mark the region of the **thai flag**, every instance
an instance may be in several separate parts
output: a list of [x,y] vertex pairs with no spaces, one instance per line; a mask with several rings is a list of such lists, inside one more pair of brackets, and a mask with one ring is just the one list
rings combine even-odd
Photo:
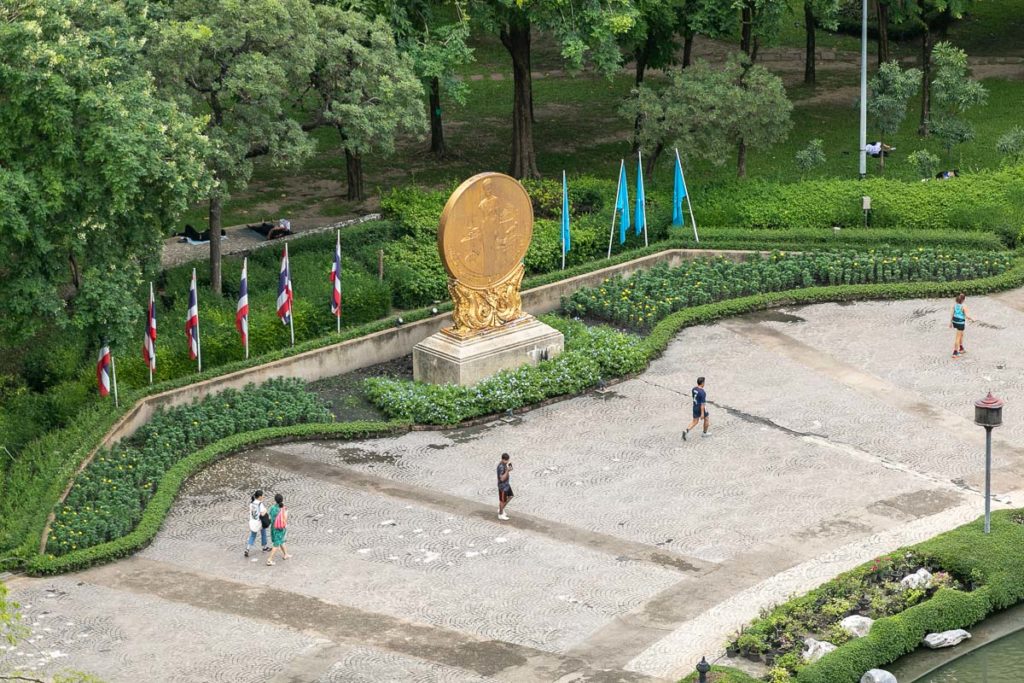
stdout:
[[332,284],[331,307],[331,313],[335,316],[340,318],[341,314],[341,284],[340,280],[341,270],[340,231],[337,240],[332,269],[330,275]]
[[147,322],[144,336],[143,357],[147,364],[148,369],[152,372],[156,370],[156,349],[155,345],[157,338],[157,328],[155,303],[153,291],[151,286],[150,296],[147,314]]
[[249,308],[247,284],[247,259],[243,261],[243,267],[241,275],[239,297],[236,309],[236,313],[235,324],[240,334],[243,345],[247,347],[248,341],[248,322]]
[[189,355],[191,360],[197,360],[199,352],[199,315],[198,311],[196,277],[194,269],[189,292],[189,299],[185,329],[187,337],[189,350]]
[[97,375],[99,395],[104,398],[110,394],[111,382],[111,358],[109,346],[105,344],[100,348],[97,366]]
[[277,303],[277,315],[282,321],[282,323],[287,325],[291,323],[293,295],[293,291],[290,276],[290,272],[288,254],[288,248],[286,243],[284,250],[281,263],[279,279],[279,285]]

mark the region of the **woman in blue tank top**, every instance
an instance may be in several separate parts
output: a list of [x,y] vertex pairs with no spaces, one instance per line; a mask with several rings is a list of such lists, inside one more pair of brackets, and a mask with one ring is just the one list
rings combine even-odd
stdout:
[[966,321],[976,321],[970,317],[964,303],[966,296],[963,292],[956,297],[952,310],[950,327],[955,329],[954,345],[952,357],[959,358],[961,354],[967,353],[963,345],[963,339]]

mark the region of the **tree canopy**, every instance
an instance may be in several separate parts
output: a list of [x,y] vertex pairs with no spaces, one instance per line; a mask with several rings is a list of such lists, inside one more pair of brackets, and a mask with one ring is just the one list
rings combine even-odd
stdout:
[[[883,64],[869,82],[868,110],[872,120],[881,133],[881,140],[884,141],[897,133],[906,116],[909,101],[918,91],[921,72],[917,69],[903,70],[897,61],[890,61]],[[884,171],[884,155],[880,159],[880,166]]]
[[0,6],[0,41],[5,56],[0,62],[0,131],[0,213],[4,218],[4,230],[0,231],[0,297],[5,303],[5,315],[0,318],[0,331],[9,342],[27,339],[47,325],[74,326],[97,342],[101,336],[125,339],[131,322],[142,313],[136,297],[145,275],[152,275],[159,262],[160,240],[187,205],[211,187],[203,162],[209,148],[201,116],[183,113],[173,102],[160,98],[151,75],[145,71],[140,27],[148,21],[145,4],[105,0],[25,0]]

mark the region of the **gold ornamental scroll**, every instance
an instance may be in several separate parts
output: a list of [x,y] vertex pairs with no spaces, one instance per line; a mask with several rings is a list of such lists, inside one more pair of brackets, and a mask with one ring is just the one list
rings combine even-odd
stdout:
[[447,202],[441,216],[438,234],[438,247],[441,259],[449,276],[448,288],[454,304],[452,327],[442,330],[447,334],[462,339],[511,324],[524,318],[521,305],[520,288],[524,272],[523,260],[532,239],[533,213],[529,196],[519,182],[504,174],[489,172],[476,175],[463,182],[453,193]]

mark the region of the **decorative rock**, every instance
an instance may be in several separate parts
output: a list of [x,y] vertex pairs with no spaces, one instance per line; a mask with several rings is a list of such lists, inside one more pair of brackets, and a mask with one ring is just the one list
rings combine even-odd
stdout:
[[927,588],[931,585],[932,575],[928,570],[921,568],[918,571],[903,578],[900,582],[906,589]]
[[971,638],[971,634],[965,630],[961,629],[956,629],[948,631],[927,634],[922,641],[922,644],[932,649],[936,649],[955,646],[964,640]]
[[858,615],[852,615],[843,619],[840,623],[840,627],[852,636],[858,638],[866,636],[869,632],[874,621],[870,618]]
[[808,662],[815,662],[825,655],[837,649],[835,645],[826,641],[819,641],[813,638],[809,637],[804,640],[807,649],[802,654],[804,660]]
[[891,673],[885,670],[877,669],[871,669],[864,674],[860,679],[860,683],[897,683],[896,677]]

